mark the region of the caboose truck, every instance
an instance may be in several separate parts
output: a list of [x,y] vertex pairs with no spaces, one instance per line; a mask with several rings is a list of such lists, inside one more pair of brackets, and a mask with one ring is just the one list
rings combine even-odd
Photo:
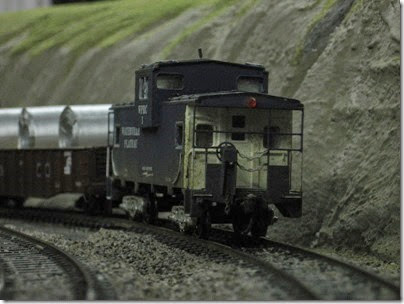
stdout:
[[301,181],[302,175],[303,105],[297,100],[268,95],[268,74],[262,66],[250,64],[237,64],[205,59],[186,61],[166,61],[144,66],[136,72],[135,103],[115,105],[111,108],[114,124],[110,126],[111,140],[109,149],[112,168],[108,181],[107,199],[111,200],[115,206],[121,202],[120,206],[132,217],[151,222],[159,215],[169,212],[168,218],[176,222],[182,231],[196,231],[200,237],[208,237],[211,223],[232,223],[235,232],[243,234],[250,233],[255,236],[265,235],[268,226],[274,222],[274,213],[268,204],[274,204],[284,217],[301,217],[302,197]]

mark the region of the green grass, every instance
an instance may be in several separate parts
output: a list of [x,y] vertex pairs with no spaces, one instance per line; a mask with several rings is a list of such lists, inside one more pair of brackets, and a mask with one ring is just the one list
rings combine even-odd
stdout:
[[243,5],[237,13],[237,14],[236,18],[238,19],[245,15],[253,6],[255,6],[258,0],[248,0],[250,1],[245,1],[244,5]]
[[400,63],[401,61],[401,57],[399,56],[395,56],[392,58],[392,62],[395,63]]
[[175,47],[203,26],[226,11],[227,8],[232,4],[240,0],[209,0],[204,3],[208,3],[213,6],[211,13],[192,24],[186,28],[180,33],[164,48],[160,54],[160,58],[167,58],[171,53]]
[[[338,0],[325,0],[325,2],[323,6],[321,11],[312,19],[305,33],[304,38],[300,41],[299,42],[296,48],[295,55],[292,62],[293,65],[298,65],[300,62],[302,56],[304,45],[306,38],[310,33],[315,26],[316,25],[323,19],[331,8],[336,2]],[[320,1],[316,1],[316,4],[319,4]]]
[[347,19],[351,17],[352,15],[358,11],[363,8],[364,2],[363,4],[363,0],[356,0],[353,4],[351,8],[346,17]]
[[200,0],[114,0],[88,4],[65,5],[47,8],[4,14],[0,14],[0,45],[16,37],[25,37],[11,49],[13,54],[27,53],[34,56],[38,55],[51,48],[58,47],[68,47],[75,55],[94,47],[106,48],[134,34],[139,33],[160,22],[177,16],[189,8],[204,5],[212,5],[219,8],[234,0],[210,0],[206,1]]

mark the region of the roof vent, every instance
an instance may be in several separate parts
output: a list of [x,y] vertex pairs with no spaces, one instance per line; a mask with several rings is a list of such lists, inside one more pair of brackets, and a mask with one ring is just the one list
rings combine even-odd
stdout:
[[203,57],[202,48],[199,48],[198,51],[199,58],[202,59]]
[[263,67],[263,65],[256,63],[246,62],[245,64],[250,66]]

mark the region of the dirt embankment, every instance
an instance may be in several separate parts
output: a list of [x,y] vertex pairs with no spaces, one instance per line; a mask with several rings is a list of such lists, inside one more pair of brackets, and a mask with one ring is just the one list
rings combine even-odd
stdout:
[[298,220],[282,219],[270,232],[272,237],[296,243],[327,245],[368,251],[386,260],[398,262],[400,258],[400,33],[399,2],[391,0],[381,1],[346,0],[268,1],[237,1],[217,12],[208,7],[191,8],[180,14],[108,48],[91,48],[75,60],[67,47],[52,48],[32,58],[29,54],[10,55],[10,49],[26,37],[25,31],[0,46],[0,101],[2,106],[88,103],[115,103],[133,100],[133,71],[142,64],[162,59],[187,59],[196,57],[198,47],[203,47],[205,57],[241,62],[254,62],[262,64],[269,70],[269,93],[297,98],[305,103],[304,216]]

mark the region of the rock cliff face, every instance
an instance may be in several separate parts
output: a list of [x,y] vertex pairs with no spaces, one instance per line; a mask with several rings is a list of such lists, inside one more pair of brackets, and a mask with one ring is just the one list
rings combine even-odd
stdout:
[[0,106],[99,103],[115,103],[133,100],[134,93],[133,71],[142,64],[163,59],[188,59],[197,57],[197,47],[203,47],[205,57],[222,60],[261,63],[269,70],[269,94],[293,97],[305,103],[304,216],[297,220],[282,219],[268,232],[272,237],[295,243],[327,245],[365,250],[391,261],[399,261],[400,257],[400,18],[400,5],[398,1],[328,0],[284,1],[235,1],[219,11],[203,6],[191,8],[175,17],[166,19],[142,32],[106,48],[90,48],[79,57],[74,57],[66,46],[53,48],[33,57],[27,54],[10,55],[11,48],[27,38],[29,28],[0,44]]

